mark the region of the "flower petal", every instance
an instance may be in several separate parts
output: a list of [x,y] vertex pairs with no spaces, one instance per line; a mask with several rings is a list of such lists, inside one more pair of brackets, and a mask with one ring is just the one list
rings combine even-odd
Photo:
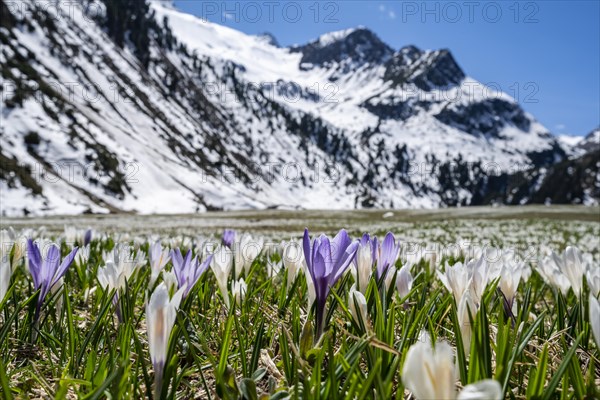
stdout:
[[56,272],[55,273],[52,281],[50,285],[51,287],[55,285],[58,281],[64,275],[66,271],[72,263],[78,250],[78,247],[74,247],[72,251],[64,258],[60,266]]
[[468,385],[459,393],[458,398],[460,400],[501,400],[503,396],[502,395],[502,390],[500,384],[495,380],[487,379]]

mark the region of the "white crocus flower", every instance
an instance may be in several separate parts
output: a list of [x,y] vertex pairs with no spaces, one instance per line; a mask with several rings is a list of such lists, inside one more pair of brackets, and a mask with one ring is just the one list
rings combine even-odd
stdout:
[[315,286],[307,266],[305,264],[304,270],[307,287],[307,298],[308,300],[307,309],[309,312],[313,305],[316,299],[316,293]]
[[447,289],[448,291],[452,293],[457,303],[459,302],[463,294],[470,284],[469,272],[463,263],[458,262],[452,266],[450,266],[447,261],[444,274],[437,270],[438,277]]
[[503,269],[506,265],[519,266],[521,270],[520,275],[521,279],[527,281],[530,274],[530,270],[521,259],[515,249],[510,248],[506,249],[487,247],[484,253],[488,269],[488,282],[494,281],[496,279],[501,276]]
[[480,304],[484,293],[486,288],[489,281],[489,271],[485,256],[481,256],[480,258],[472,260],[467,263],[465,267],[468,272],[470,280],[471,295],[476,304]]
[[263,237],[256,240],[249,234],[245,232],[234,244],[234,252],[235,250],[234,265],[235,277],[239,278],[243,272],[247,275],[253,262],[258,256],[263,248],[264,242]]
[[8,290],[10,282],[12,271],[8,256],[3,256],[0,260],[0,303],[2,302]]
[[26,253],[27,237],[23,232],[17,234],[11,226],[6,230],[0,230],[0,259],[9,258],[12,251],[13,257],[9,262],[13,271],[17,268]]
[[367,304],[366,299],[361,292],[356,290],[356,286],[354,284],[349,291],[348,304],[349,310],[353,318],[360,327],[361,321],[366,327],[367,321]]
[[155,374],[155,386],[156,393],[160,393],[161,388],[163,371],[167,356],[170,335],[175,321],[177,312],[185,289],[185,285],[174,294],[173,298],[170,298],[168,288],[164,283],[160,283],[152,294],[146,306],[146,316],[149,346],[149,350]]
[[[63,286],[64,284],[64,277],[61,277],[57,282],[50,290],[50,297],[54,297]],[[64,301],[62,296],[59,296],[56,301],[55,305],[57,314],[61,315],[63,305],[63,301]]]
[[405,263],[400,269],[397,275],[396,281],[396,285],[400,298],[405,298],[411,292],[413,282],[413,278],[410,271],[411,265]]
[[90,245],[89,243],[83,247],[79,248],[79,249],[75,256],[75,260],[76,264],[82,267],[87,264],[90,254]]
[[443,341],[437,343],[433,346],[428,335],[423,331],[420,341],[409,348],[403,368],[402,380],[407,389],[409,389],[418,400],[438,399],[459,400],[473,399],[488,400],[500,400],[502,396],[502,391],[499,383],[494,380],[485,380],[466,386],[457,396],[456,385],[456,374],[453,351],[449,344]]
[[97,272],[97,279],[100,284],[105,290],[120,289],[124,287],[126,279],[124,274],[121,273],[117,268],[116,264],[109,260],[104,266],[99,268]]
[[26,260],[27,237],[25,235],[21,235],[15,238],[13,254],[12,263],[13,272],[22,260]]
[[12,249],[15,244],[14,235],[14,231],[9,231],[4,229],[0,231],[0,260],[8,259],[10,255]]
[[145,262],[144,252],[139,251],[134,258],[131,246],[124,245],[116,245],[110,252],[104,253],[103,258],[105,262],[105,266],[98,268],[98,281],[105,290],[119,289],[123,289],[126,283],[130,280],[133,275]]
[[582,287],[582,280],[587,268],[584,258],[579,250],[575,247],[568,246],[560,257],[562,262],[562,263],[558,265],[562,266],[561,271],[567,277],[576,296],[580,295]]
[[111,261],[118,265],[120,269],[128,269],[135,270],[144,265],[146,261],[144,251],[137,251],[134,256],[134,248],[126,244],[116,244],[112,250],[108,252],[103,252],[103,260],[107,262]]
[[458,395],[457,400],[502,400],[502,390],[500,384],[495,380],[490,379],[486,379],[481,381],[470,384],[463,388],[463,389]]
[[396,271],[397,273],[397,269],[393,266],[390,266],[387,272],[384,280],[386,289],[389,293],[389,291],[394,289],[393,285],[394,281],[393,282],[394,276],[397,276]]
[[170,259],[169,250],[168,248],[163,249],[160,240],[157,240],[150,248],[149,254],[151,270],[150,285],[154,283],[165,266]]
[[281,261],[277,261],[277,262],[269,260],[267,262],[267,274],[270,278],[274,278],[280,274],[283,269],[283,265]]
[[14,244],[14,241],[12,237],[10,232],[6,230],[1,230],[0,233],[0,304],[5,296],[9,286],[10,280],[12,273],[12,269],[10,261],[10,254]]
[[170,291],[177,288],[179,284],[176,276],[174,272],[172,271],[163,271],[162,275],[162,279],[163,281],[166,285],[169,290]]
[[282,243],[283,251],[282,257],[282,261],[284,265],[287,270],[287,286],[288,288],[292,285],[296,278],[299,272],[304,268],[305,264],[304,254],[301,246],[299,242],[295,240],[290,240],[292,241]]
[[239,280],[232,283],[232,297],[234,298],[236,305],[241,306],[242,301],[246,298],[245,297],[247,290],[247,285],[244,280],[243,278]]
[[559,255],[553,252],[542,260],[538,265],[538,270],[548,284],[558,289],[565,295],[566,295],[571,287],[575,295],[579,296],[581,293],[583,277],[586,271],[590,258],[587,254],[583,256],[577,248],[569,246],[563,253]]
[[170,248],[192,248],[193,243],[192,242],[192,238],[188,236],[184,236],[180,235],[176,237],[172,237],[169,242]]
[[201,254],[200,259],[204,260],[210,255],[215,253],[218,249],[221,244],[213,238],[203,238],[199,237],[196,241],[196,249],[195,254]]
[[457,314],[463,345],[465,356],[467,356],[470,352],[470,347],[472,332],[472,327],[471,320],[475,321],[475,317],[478,311],[478,308],[471,295],[471,290],[466,290],[463,294],[457,308]]
[[456,373],[453,358],[453,350],[447,342],[438,342],[433,348],[430,337],[424,332],[418,342],[411,346],[407,353],[403,368],[402,376],[402,380],[406,388],[412,392],[416,399],[422,400],[433,399],[456,399]]
[[513,302],[520,282],[523,270],[523,266],[519,264],[507,262],[507,263],[503,265],[501,270],[500,275],[499,287],[501,291],[506,299],[509,306],[512,307]]
[[229,307],[229,301],[228,280],[233,264],[233,254],[231,250],[225,246],[220,246],[218,250],[214,254],[211,264],[211,268],[214,274],[222,296],[226,306]]
[[593,335],[595,339],[597,347],[600,349],[600,303],[596,297],[590,294],[589,299],[589,315],[590,323]]
[[[64,225],[64,237],[66,242],[70,244],[74,244],[74,243],[79,241],[79,240],[82,236],[79,231],[79,229],[74,226]],[[82,241],[78,243],[82,243]]]
[[373,253],[371,242],[367,242],[366,244],[360,243],[356,255],[355,261],[352,265],[351,272],[355,280],[358,289],[361,293],[365,294],[368,287],[374,264]]
[[493,280],[500,276],[501,271],[505,263],[510,261],[513,257],[512,251],[493,247],[486,247],[482,254],[485,258],[487,265],[489,273],[489,280]]
[[600,294],[600,267],[589,264],[588,270],[586,273],[586,278],[590,292],[594,297],[598,297]]
[[553,256],[547,256],[539,262],[537,266],[537,270],[547,284],[559,290],[563,295],[567,294],[571,286],[569,281],[567,277],[562,273],[557,265]]
[[521,280],[525,283],[529,281],[530,278],[532,273],[532,269],[530,265],[527,263],[523,263],[522,266]]

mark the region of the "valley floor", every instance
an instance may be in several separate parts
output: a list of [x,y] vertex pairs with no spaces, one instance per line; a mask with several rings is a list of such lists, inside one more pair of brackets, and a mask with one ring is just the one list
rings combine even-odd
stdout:
[[341,228],[346,228],[353,237],[360,237],[365,231],[380,235],[390,230],[408,246],[413,245],[424,251],[439,251],[450,246],[468,248],[489,246],[498,247],[510,247],[521,253],[544,254],[547,248],[560,249],[574,242],[584,251],[600,256],[600,206],[568,206],[473,207],[437,209],[393,210],[349,210],[345,211],[323,210],[263,210],[219,212],[173,215],[136,215],[126,214],[61,216],[22,218],[1,218],[0,229],[11,227],[17,230],[43,227],[45,235],[52,236],[63,233],[65,226],[93,229],[97,232],[125,234],[131,238],[153,235],[165,236],[178,235],[193,237],[214,237],[219,238],[224,229],[233,229],[259,235],[271,240],[275,244],[290,238],[300,238],[306,226],[313,232],[335,233]]

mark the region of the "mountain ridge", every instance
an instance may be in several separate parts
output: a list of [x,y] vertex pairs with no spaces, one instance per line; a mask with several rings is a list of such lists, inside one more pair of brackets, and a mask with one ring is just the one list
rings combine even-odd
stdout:
[[[131,5],[119,1],[103,0],[104,12],[93,16],[85,15],[86,0],[75,13],[53,18],[30,2],[36,11],[31,18],[21,18],[3,9],[1,76],[15,90],[3,98],[2,171],[0,182],[3,215],[97,212],[193,212],[216,209],[271,208],[438,207],[512,201],[513,197],[478,182],[489,181],[488,170],[501,175],[546,168],[566,159],[566,154],[552,134],[506,94],[492,92],[463,72],[448,50],[424,51],[410,45],[395,51],[364,27],[292,48],[282,48],[264,37],[252,36],[201,20],[155,2]],[[132,20],[134,33],[108,28]],[[65,92],[65,83],[77,83],[75,93]],[[65,176],[68,161],[79,174]],[[598,201],[592,190],[581,203]],[[128,7],[125,13],[110,12],[117,7]],[[520,197],[522,203],[534,198],[534,194]],[[137,40],[122,42],[123,35]]]

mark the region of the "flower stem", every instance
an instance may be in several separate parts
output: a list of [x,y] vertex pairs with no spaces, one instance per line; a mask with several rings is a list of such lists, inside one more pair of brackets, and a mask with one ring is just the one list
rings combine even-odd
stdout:
[[155,369],[154,395],[154,400],[158,400],[161,399],[162,390],[163,378],[163,365],[162,363],[158,365],[157,365]]
[[316,332],[314,340],[316,344],[320,339],[323,333],[324,316],[324,307],[320,307],[318,304],[315,311],[316,325]]

